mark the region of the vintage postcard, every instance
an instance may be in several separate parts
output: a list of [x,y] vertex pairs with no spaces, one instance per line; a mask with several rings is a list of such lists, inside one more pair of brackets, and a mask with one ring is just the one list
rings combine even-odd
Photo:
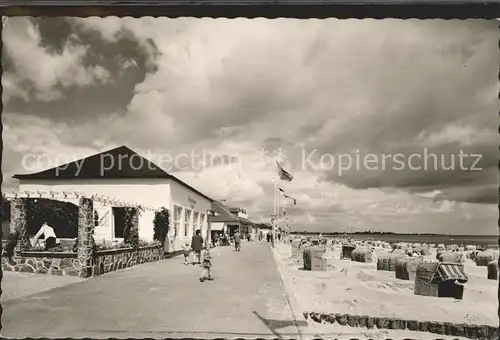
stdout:
[[149,18],[8,17],[3,19],[3,70],[2,297],[2,336],[58,338],[324,338],[497,339],[498,320],[498,71],[499,67],[498,20],[341,20]]

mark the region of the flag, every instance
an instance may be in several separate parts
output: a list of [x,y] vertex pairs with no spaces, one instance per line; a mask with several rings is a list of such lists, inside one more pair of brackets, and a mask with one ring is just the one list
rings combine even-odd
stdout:
[[278,161],[277,162],[279,178],[282,180],[289,182],[291,182],[293,178],[293,176],[288,172],[280,165]]
[[287,194],[283,189],[279,188],[280,193],[286,198],[291,200],[295,203],[293,204],[296,205],[296,199],[293,197]]

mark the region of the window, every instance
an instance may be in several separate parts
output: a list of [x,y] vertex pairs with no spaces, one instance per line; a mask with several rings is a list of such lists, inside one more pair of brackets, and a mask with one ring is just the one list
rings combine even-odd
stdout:
[[191,210],[185,209],[184,222],[184,237],[187,237],[188,235],[190,223],[191,215]]
[[174,207],[173,225],[174,227],[174,238],[178,237],[181,220],[182,212],[182,207],[175,206]]
[[193,227],[192,231],[193,229],[192,235],[195,235],[196,230],[198,230],[198,222],[199,214],[198,212],[194,212],[193,217]]

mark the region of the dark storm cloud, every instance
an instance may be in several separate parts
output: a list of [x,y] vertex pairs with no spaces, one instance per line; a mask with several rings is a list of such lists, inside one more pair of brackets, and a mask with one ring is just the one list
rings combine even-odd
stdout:
[[[111,73],[111,81],[91,87],[71,87],[64,91],[64,97],[55,104],[53,101],[46,102],[31,98],[27,100],[17,97],[6,103],[5,110],[48,118],[58,122],[77,123],[92,120],[104,114],[117,114],[124,115],[128,104],[133,96],[133,90],[136,84],[144,80],[146,73],[155,71],[155,66],[147,61],[151,58],[130,35],[124,34],[115,42],[104,41],[98,33],[79,30],[78,26],[72,25],[70,18],[37,18],[32,20],[35,27],[39,30],[41,38],[41,46],[51,53],[58,54],[63,53],[66,44],[70,38],[77,40],[80,45],[91,46],[83,60],[84,66],[100,66]],[[5,72],[16,72],[9,60],[9,54],[6,54]],[[69,138],[66,143],[85,144],[89,140],[77,140]],[[10,19],[9,23],[13,24]],[[59,85],[58,89],[62,90]]]
[[464,187],[455,188],[455,190],[445,190],[440,194],[435,197],[435,200],[448,200],[463,201],[471,203],[488,204],[498,204],[499,200],[499,188],[498,184],[493,184],[491,185],[487,185],[474,187],[470,188]]
[[[399,188],[414,192],[422,192],[436,190],[455,190],[460,187],[469,188],[455,197],[457,201],[476,203],[491,203],[491,194],[487,191],[474,191],[476,186],[482,188],[486,185],[496,185],[498,176],[498,165],[497,160],[498,150],[493,142],[488,145],[478,145],[474,147],[451,147],[422,149],[403,147],[374,154],[378,162],[370,163],[366,168],[363,163],[363,159],[367,154],[361,153],[359,170],[354,166],[350,169],[343,170],[340,176],[337,168],[326,172],[323,178],[345,184],[356,189],[379,188]],[[406,163],[403,170],[401,163],[394,163],[389,157],[385,164],[385,170],[383,170],[383,155],[389,155],[393,157],[397,153],[403,155]],[[462,165],[459,155],[461,149],[464,153]],[[482,200],[478,196],[482,192],[487,196]],[[408,160],[412,155],[416,155],[413,160]],[[467,196],[470,191],[470,200]],[[353,153],[352,159],[356,158]],[[349,163],[345,160],[344,165]]]

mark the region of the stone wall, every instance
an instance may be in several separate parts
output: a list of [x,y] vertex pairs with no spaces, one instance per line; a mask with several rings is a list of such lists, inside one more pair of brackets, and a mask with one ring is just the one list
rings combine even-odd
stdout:
[[[11,232],[19,235],[14,250],[1,259],[2,270],[57,275],[70,275],[85,278],[103,274],[112,271],[133,266],[138,264],[157,261],[164,258],[164,246],[148,246],[136,248],[117,249],[102,251],[96,251],[94,237],[93,199],[85,197],[80,197],[79,202],[78,222],[77,251],[73,253],[55,252],[38,252],[28,251],[31,246],[27,233],[26,223],[25,198],[17,198],[12,200],[11,207]],[[131,225],[129,239],[134,246],[139,244],[138,230],[139,212],[137,208],[126,208],[130,213],[130,221]]]
[[94,241],[93,237],[94,231],[93,206],[93,201],[90,199],[81,197],[79,200],[78,232],[77,238],[78,254],[78,260],[80,267],[80,277],[84,278],[92,276],[93,254]]
[[374,317],[348,314],[328,313],[304,312],[303,314],[306,320],[310,319],[314,322],[328,324],[337,324],[341,326],[359,327],[369,329],[376,328],[380,329],[407,330],[433,333],[435,334],[462,337],[473,339],[498,339],[498,331],[497,327],[486,325],[472,325],[448,323],[444,322],[426,321],[407,320],[385,317]]
[[10,230],[10,234],[17,234],[19,238],[16,245],[16,250],[28,250],[31,246],[29,239],[27,228],[26,211],[26,200],[16,198],[11,201],[11,209]]
[[[33,252],[23,252],[10,258],[6,257],[1,257],[2,270],[7,271],[26,272],[40,274],[80,276],[82,267],[77,253]],[[141,247],[136,250],[131,248],[97,251],[93,257],[91,270],[83,277],[88,277],[100,275],[113,271],[134,266],[139,264],[159,261],[164,258],[164,250],[162,245]]]
[[32,273],[41,274],[79,276],[80,264],[75,253],[35,252],[23,252],[18,255],[13,256],[12,258],[4,257],[1,258],[2,268],[5,271],[11,271]]
[[151,246],[141,247],[136,250],[129,248],[109,250],[105,250],[96,252],[93,273],[93,275],[101,275],[113,271],[134,266],[138,264],[153,262],[159,261],[164,258],[164,249],[162,245],[157,246]]

